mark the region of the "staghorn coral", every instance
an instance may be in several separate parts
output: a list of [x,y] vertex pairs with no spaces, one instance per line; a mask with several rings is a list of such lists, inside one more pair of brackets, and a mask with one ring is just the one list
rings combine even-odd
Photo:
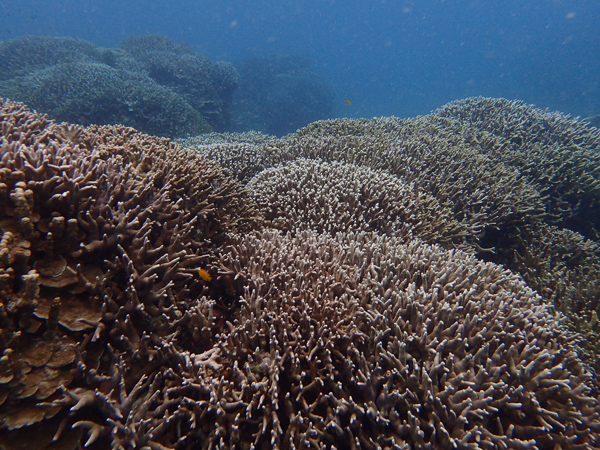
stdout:
[[305,445],[336,448],[557,448],[593,448],[599,445],[599,403],[592,393],[592,379],[570,347],[574,338],[531,290],[520,279],[502,267],[478,261],[473,257],[413,241],[406,246],[395,239],[369,234],[341,234],[336,238],[303,231],[294,236],[269,232],[259,236],[248,235],[238,238],[222,261],[249,281],[237,316],[215,345],[219,367],[198,366],[198,391],[206,390],[194,404],[205,418],[205,447],[299,448]]
[[595,149],[600,143],[600,134],[597,128],[589,127],[587,123],[559,112],[544,110],[517,100],[509,100],[501,98],[472,97],[466,99],[451,102],[432,112],[435,116],[455,118],[476,128],[507,139],[523,150],[530,148],[533,143],[551,146],[555,144],[565,145],[576,144]]
[[306,229],[329,233],[344,232],[375,231],[405,239],[416,237],[432,243],[436,242],[451,246],[469,245],[465,242],[475,232],[463,223],[453,220],[451,211],[439,205],[435,198],[421,191],[415,185],[405,183],[388,173],[350,164],[329,163],[299,158],[289,163],[262,171],[250,180],[246,186],[272,227],[296,231]]
[[567,324],[585,337],[580,344],[590,353],[585,355],[596,372],[600,371],[598,335],[600,331],[597,318],[600,313],[600,247],[596,241],[586,239],[578,233],[546,224],[539,224],[522,228],[518,236],[512,239],[518,244],[502,257],[511,263],[507,266],[512,270],[521,273],[529,285],[554,304],[556,309],[562,312],[571,320]]
[[276,137],[253,131],[241,133],[209,133],[189,138],[176,140],[182,147],[196,151],[223,167],[231,176],[243,183],[248,181],[255,174],[268,167],[264,155],[265,151],[260,144],[276,141]]
[[189,148],[203,148],[203,146],[210,146],[214,144],[238,144],[242,143],[255,144],[260,144],[276,140],[275,136],[268,135],[257,131],[247,131],[249,132],[237,133],[206,133],[202,135],[192,137],[183,139],[178,139],[177,141],[182,147]]
[[[2,426],[20,436],[19,429],[29,425],[45,431],[39,442],[73,442],[72,426],[102,417],[105,422],[122,418],[132,389],[142,378],[156,380],[171,345],[178,342],[178,320],[184,316],[196,296],[212,294],[217,300],[230,295],[220,279],[210,286],[195,275],[198,269],[218,262],[214,249],[225,241],[227,232],[256,226],[256,212],[237,184],[226,176],[214,165],[164,139],[143,135],[124,127],[81,127],[57,124],[27,110],[24,105],[2,100],[0,107],[2,157],[0,161],[0,191],[2,195],[0,215],[0,340],[3,349],[1,369]],[[127,422],[111,426],[101,420],[101,427],[108,427],[123,446],[132,439]],[[145,425],[137,423],[137,438],[141,442]],[[47,427],[49,420],[56,420],[54,429]]]
[[312,124],[275,144],[269,144],[268,158],[274,162],[291,159],[299,156],[350,163],[387,171],[431,194],[443,205],[451,209],[457,221],[465,221],[482,232],[539,219],[545,212],[538,192],[521,178],[519,172],[482,154],[478,146],[470,143],[461,135],[459,122],[425,115],[412,119],[382,118],[367,120],[340,119]]
[[185,148],[192,149],[223,167],[230,175],[242,183],[246,183],[254,176],[262,170],[272,166],[268,160],[268,154],[270,147],[265,147],[251,143],[242,142],[236,143],[219,143],[204,145],[198,145],[186,140],[182,144]]
[[[2,157],[0,161],[0,339],[6,350],[0,356],[0,445],[27,448],[35,438],[37,446],[140,449],[316,447],[361,448],[596,448],[599,444],[600,423],[597,382],[576,355],[578,337],[565,328],[562,315],[556,313],[508,270],[458,251],[374,233],[321,234],[297,230],[295,235],[266,231],[259,235],[251,231],[263,224],[251,197],[213,164],[195,152],[184,150],[167,140],[143,135],[124,127],[81,127],[54,123],[12,102],[0,103]],[[347,182],[322,180],[324,174],[361,174],[372,195],[385,203],[375,187],[409,195],[402,203],[404,210],[420,207],[410,193],[437,197],[443,210],[453,197],[439,191],[437,196],[415,183],[364,167],[307,160],[287,165],[302,174],[302,163],[314,170],[313,179],[331,183],[331,193],[355,192]],[[279,142],[268,142],[263,161],[284,160]],[[525,216],[505,210],[496,217],[523,222]],[[381,136],[392,122],[380,121]],[[502,186],[520,186],[516,177]],[[462,139],[445,131],[443,139]],[[459,122],[439,119],[456,127]],[[376,173],[380,180],[364,179]]]
[[[600,217],[595,211],[600,199],[600,131],[584,121],[556,112],[545,111],[519,101],[476,97],[450,103],[432,113],[437,116],[451,118],[461,121],[466,130],[473,129],[480,135],[487,134],[487,145],[481,145],[482,150],[509,166],[518,168],[519,172],[533,183],[545,200],[546,208],[554,224],[571,229],[597,240],[600,227]],[[471,130],[464,134],[473,134],[472,140],[483,144],[481,137],[477,137]]]
[[[596,263],[588,258],[572,258],[565,270],[562,245],[549,245],[550,239],[556,238],[568,247],[578,248],[578,232],[589,240],[589,245],[597,245],[594,221],[599,217],[597,195],[600,162],[598,158],[598,130],[558,113],[545,112],[527,105],[502,99],[476,98],[450,103],[428,116],[411,119],[384,118],[351,120],[345,119],[316,122],[282,139],[261,144],[223,144],[198,147],[198,151],[225,166],[231,174],[246,183],[260,172],[299,158],[348,163],[394,174],[401,181],[413,184],[419,191],[434,197],[444,211],[450,211],[449,219],[469,228],[471,242],[480,258],[509,267],[519,272],[548,301],[571,318],[571,326],[589,336],[584,346],[597,349],[597,341],[588,326],[598,303]],[[309,203],[314,191],[299,186],[294,198],[305,198]],[[335,204],[334,192],[323,190],[325,204]],[[282,179],[281,195],[286,197],[286,184]],[[450,240],[465,249],[460,238]],[[285,208],[294,209],[294,205],[286,204]],[[564,231],[556,234],[555,226]]]
[[[478,235],[541,219],[545,213],[545,208],[539,193],[516,170],[484,154],[478,145],[462,136],[463,127],[457,120],[427,116],[413,119],[383,118],[371,119],[339,119],[314,123],[282,139],[261,144],[236,144],[197,147],[200,152],[223,165],[233,175],[245,182],[260,171],[300,157],[335,162],[349,163],[389,172],[407,183],[413,183],[421,190],[434,196],[441,205],[451,210],[455,220],[466,223]],[[490,241],[486,245],[493,247],[502,243]]]
[[591,350],[592,363],[596,370],[600,370],[598,351],[597,326],[594,320],[598,313],[599,292],[598,231],[600,224],[598,210],[600,198],[600,131],[584,122],[557,112],[545,111],[519,101],[476,97],[450,103],[435,111],[434,115],[460,121],[465,139],[481,147],[481,152],[501,162],[506,166],[516,168],[524,179],[538,191],[546,212],[543,223],[531,221],[521,226],[490,234],[481,242],[483,247],[500,240],[504,242],[495,255],[488,255],[489,259],[507,266],[523,275],[527,282],[571,319],[570,326],[586,335],[583,346]]
[[[519,246],[513,249],[514,254],[505,258],[514,261],[512,269],[522,274],[528,284],[548,298],[565,314],[579,314],[587,310],[588,313],[600,307],[600,244],[568,229],[563,229],[544,224],[540,224],[535,227],[531,226],[522,229],[519,238]],[[592,304],[586,304],[586,300],[596,299]]]

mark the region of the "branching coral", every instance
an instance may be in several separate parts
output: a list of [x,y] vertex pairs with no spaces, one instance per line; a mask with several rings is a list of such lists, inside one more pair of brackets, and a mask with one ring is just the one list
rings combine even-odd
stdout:
[[[545,111],[522,102],[478,97],[450,103],[435,111],[436,116],[458,119],[468,131],[464,134],[476,134],[472,130],[477,130],[480,136],[485,134],[494,138],[494,145],[481,145],[482,150],[509,165],[516,168],[537,187],[545,202],[553,223],[568,227],[597,240],[600,224],[599,215],[595,212],[600,196],[600,131],[585,122],[557,112]],[[481,142],[480,138],[473,136],[472,141]]]
[[396,177],[387,173],[351,164],[329,163],[299,158],[287,164],[264,170],[253,178],[246,186],[273,227],[285,230],[312,230],[331,233],[341,232],[376,231],[405,239],[417,237],[431,243],[435,242],[457,247],[462,244],[466,247],[476,241],[476,236],[481,230],[452,219],[452,211],[440,205],[434,197],[420,190],[413,184],[404,183]]
[[57,119],[86,125],[95,124],[125,123],[130,127],[164,136],[181,136],[194,135],[212,130],[210,126],[202,116],[179,95],[149,78],[138,74],[119,70],[102,63],[84,60],[61,63],[31,73],[0,85],[2,95],[25,102]]
[[217,131],[224,131],[228,129],[230,118],[229,108],[234,90],[238,86],[239,76],[237,71],[231,63],[219,62],[212,64],[208,58],[195,52],[192,48],[184,44],[175,43],[166,38],[155,35],[131,36],[118,43],[118,48],[125,50],[129,58],[123,58],[116,63],[118,67],[144,74],[152,79],[162,86],[169,88],[183,98],[208,121],[211,127]]
[[[163,355],[173,345],[202,348],[211,342],[179,343],[177,321],[184,317],[196,298],[213,295],[217,300],[228,295],[221,277],[209,286],[196,272],[219,262],[214,249],[225,242],[227,232],[254,226],[259,218],[240,187],[211,163],[165,140],[142,135],[126,127],[93,127],[85,129],[52,122],[29,111],[21,105],[2,100],[0,114],[2,125],[0,185],[2,195],[0,255],[1,341],[4,347],[2,396],[3,426],[14,430],[54,416],[65,426],[81,420],[85,423],[96,420],[90,405],[96,405],[103,413],[118,391],[111,392],[114,364],[126,365],[121,374],[127,394],[143,377],[156,379],[157,369],[169,359]],[[130,442],[127,422],[117,434]],[[119,418],[111,411],[99,424]],[[67,399],[78,399],[75,409]],[[123,415],[123,405],[114,407]],[[64,406],[71,406],[67,416]],[[63,434],[52,435],[55,441]],[[119,401],[127,395],[121,391]]]
[[[467,226],[471,244],[480,258],[504,265],[519,272],[548,301],[572,318],[571,325],[589,337],[585,346],[597,349],[595,334],[588,326],[594,314],[598,315],[597,256],[569,258],[570,249],[579,248],[581,239],[588,240],[587,246],[597,246],[598,196],[600,169],[598,129],[559,113],[544,111],[521,102],[502,99],[471,98],[448,104],[427,116],[410,119],[385,118],[352,120],[344,119],[316,122],[282,139],[261,144],[222,144],[197,148],[200,152],[224,165],[231,173],[246,183],[254,177],[261,183],[267,173],[277,172],[276,167],[299,158],[349,164],[379,171],[383,170],[437,200],[441,215],[464,226],[454,238],[446,241],[460,248],[465,248],[460,236]],[[267,196],[270,200],[266,210],[275,209],[286,218],[294,208],[301,214],[314,214],[292,204],[294,199],[311,204],[311,198],[323,198],[310,210],[325,220],[343,220],[346,209],[337,214],[324,214],[324,204],[333,212],[339,196],[332,186],[341,180],[325,179],[315,184],[330,187],[321,191],[298,185],[293,176],[276,188],[282,198]],[[290,199],[289,203],[282,202],[283,209],[276,206],[284,197]],[[367,215],[379,209],[376,205]]]
[[285,138],[260,145],[241,144],[198,149],[221,163],[240,179],[247,180],[261,170],[301,157],[326,161],[348,163],[386,171],[436,198],[439,203],[452,211],[455,220],[468,223],[471,228],[488,231],[506,228],[544,217],[545,210],[541,197],[532,184],[523,179],[516,169],[492,158],[481,151],[480,146],[469,141],[462,134],[463,127],[458,120],[427,116],[414,119],[381,118],[369,120],[339,119],[314,123]]
[[92,61],[102,59],[102,50],[96,48],[90,43],[79,39],[64,37],[20,36],[11,40],[0,42],[0,58],[3,62],[0,72],[0,81],[8,80],[66,61],[76,59],[83,61]]
[[599,409],[591,388],[591,378],[570,348],[573,338],[523,281],[504,269],[458,252],[450,252],[414,241],[407,245],[371,234],[339,234],[337,239],[304,231],[293,237],[275,233],[239,238],[224,260],[250,280],[237,317],[218,345],[222,370],[203,370],[199,382],[212,393],[198,404],[216,423],[207,437],[211,446],[243,446],[293,448],[309,443],[316,446],[387,448],[551,448],[555,446],[589,448],[598,445]]
[[[511,239],[497,241],[496,256],[512,261],[531,285],[566,308],[579,292],[585,306],[597,258],[596,244],[571,231],[546,225],[538,209],[544,200],[515,168],[497,161],[470,140],[474,134],[456,119],[341,121],[318,124],[284,140],[245,145],[258,163],[239,179],[252,177],[252,195],[199,153],[121,126],[83,127],[55,123],[7,100],[0,105],[0,344],[0,446],[30,446],[33,435],[38,446],[135,449],[248,448],[566,448],[592,449],[600,446],[599,385],[578,353],[581,338],[566,327],[565,319],[510,270],[458,250],[465,233],[496,228]],[[288,234],[263,228],[283,217]],[[305,152],[322,160],[297,159]],[[497,169],[501,180],[487,187]],[[427,244],[415,235],[450,248]],[[293,212],[288,201],[303,206]]]
[[127,37],[117,48],[106,49],[98,48],[87,42],[69,38],[23,37],[0,43],[0,57],[5,63],[0,70],[0,95],[24,102],[58,120],[82,124],[124,124],[145,132],[172,137],[192,136],[213,130],[225,131],[229,123],[229,106],[233,90],[237,84],[238,73],[231,64],[220,62],[213,64],[205,57],[184,46],[156,36]]

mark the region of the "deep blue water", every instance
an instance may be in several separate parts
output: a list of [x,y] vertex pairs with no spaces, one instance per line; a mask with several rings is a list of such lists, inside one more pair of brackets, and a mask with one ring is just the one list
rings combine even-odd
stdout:
[[[179,42],[185,42],[213,60],[223,60],[235,63],[252,56],[277,53],[301,55],[309,59],[320,74],[334,86],[336,94],[336,115],[354,117],[394,115],[403,117],[424,114],[448,101],[475,95],[520,99],[541,106],[583,116],[600,114],[600,2],[596,0],[422,0],[418,1],[322,0],[179,0],[163,1],[141,0],[95,2],[88,0],[0,0],[0,41],[27,34],[78,37],[102,46],[113,46],[124,37],[134,34],[161,34]],[[345,105],[344,99],[351,99],[352,105]]]

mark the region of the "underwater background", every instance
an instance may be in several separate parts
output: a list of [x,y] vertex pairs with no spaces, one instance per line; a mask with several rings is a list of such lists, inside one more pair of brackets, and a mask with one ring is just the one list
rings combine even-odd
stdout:
[[[2,0],[0,4],[0,41],[23,35],[66,36],[81,38],[102,47],[112,47],[122,39],[132,35],[159,34],[179,43],[184,42],[213,61],[225,61],[238,64],[250,57],[278,54],[305,57],[324,80],[333,86],[336,99],[331,115],[340,117],[409,116],[425,114],[449,101],[476,95],[514,99],[584,117],[598,115],[600,99],[600,4],[593,0],[544,0],[524,2],[516,0],[412,1],[333,1],[329,0],[283,1],[204,0],[200,1],[114,1],[69,0],[60,2]],[[294,99],[299,109],[302,99]]]
[[600,445],[600,192],[599,4],[585,1],[391,1],[211,2],[0,2],[0,450],[51,450],[334,449],[598,449]]

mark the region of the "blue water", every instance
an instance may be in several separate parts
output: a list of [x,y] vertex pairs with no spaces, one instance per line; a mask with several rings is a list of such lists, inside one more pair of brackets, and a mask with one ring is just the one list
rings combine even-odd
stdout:
[[[29,0],[1,0],[0,5],[0,41],[27,34],[78,37],[106,47],[113,46],[124,37],[137,34],[160,34],[179,42],[185,42],[209,58],[237,63],[251,56],[279,53],[300,55],[309,59],[317,72],[334,86],[336,97],[335,115],[353,117],[392,115],[403,117],[424,114],[448,101],[475,95],[520,99],[541,106],[583,116],[600,114],[600,2],[596,0],[456,0],[384,1],[352,0],[205,0],[149,1]],[[352,105],[345,104],[344,99],[351,99]]]

